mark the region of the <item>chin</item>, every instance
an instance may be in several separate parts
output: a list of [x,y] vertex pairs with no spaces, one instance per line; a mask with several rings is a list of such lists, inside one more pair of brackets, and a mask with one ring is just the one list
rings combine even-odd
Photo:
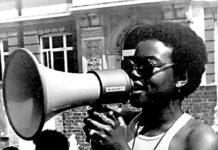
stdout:
[[130,103],[133,107],[140,108],[144,107],[145,105],[149,105],[149,103],[150,103],[146,93],[145,91],[136,91],[135,93],[131,95],[130,99]]

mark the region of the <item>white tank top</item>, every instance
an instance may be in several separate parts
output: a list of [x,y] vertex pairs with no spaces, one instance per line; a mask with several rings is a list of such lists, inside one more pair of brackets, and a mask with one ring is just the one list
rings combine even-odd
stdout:
[[[164,134],[164,133],[161,134],[156,136],[150,137],[142,135],[138,135],[135,139],[134,147],[133,150],[154,150],[155,147],[156,147],[156,149],[155,150],[167,150],[169,149],[169,145],[172,139],[177,132],[192,118],[193,118],[192,116],[186,113],[185,113],[181,116],[180,116],[170,129],[169,129],[165,135]],[[134,139],[133,139],[128,143],[131,149],[133,145]],[[158,144],[157,148],[156,146],[157,144]],[[160,138],[164,137],[163,138],[163,139]],[[160,141],[159,145],[158,143]]]

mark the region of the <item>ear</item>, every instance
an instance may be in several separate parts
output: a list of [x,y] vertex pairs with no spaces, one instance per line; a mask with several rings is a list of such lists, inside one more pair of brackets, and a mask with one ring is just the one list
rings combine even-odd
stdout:
[[188,75],[186,71],[185,74],[180,76],[180,80],[179,78],[175,85],[177,88],[180,88],[184,86],[188,83]]

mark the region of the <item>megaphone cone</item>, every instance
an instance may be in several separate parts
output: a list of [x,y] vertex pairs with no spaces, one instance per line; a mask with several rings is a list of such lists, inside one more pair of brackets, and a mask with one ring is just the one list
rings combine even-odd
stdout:
[[45,122],[53,116],[64,110],[80,106],[91,105],[94,103],[101,104],[106,104],[122,102],[126,102],[132,90],[132,82],[126,73],[122,70],[100,70],[87,73],[66,73],[50,69],[38,63],[38,62],[32,53],[25,49],[18,49],[11,54],[3,76],[3,97],[5,109],[10,123],[14,131],[22,138],[26,140],[32,140],[42,129]]

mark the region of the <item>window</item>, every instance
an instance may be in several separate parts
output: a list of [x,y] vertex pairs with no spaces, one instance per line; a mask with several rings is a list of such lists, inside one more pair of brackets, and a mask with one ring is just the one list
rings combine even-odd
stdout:
[[76,37],[71,34],[54,34],[50,35],[46,35],[41,37],[40,40],[42,52],[42,62],[45,66],[55,70],[66,72],[78,72],[77,54],[76,43]]
[[7,60],[9,53],[8,44],[8,40],[0,40],[0,57],[1,55],[0,60],[1,60],[0,63],[1,63],[0,66],[1,67],[0,72],[0,81],[2,81],[3,74]]

